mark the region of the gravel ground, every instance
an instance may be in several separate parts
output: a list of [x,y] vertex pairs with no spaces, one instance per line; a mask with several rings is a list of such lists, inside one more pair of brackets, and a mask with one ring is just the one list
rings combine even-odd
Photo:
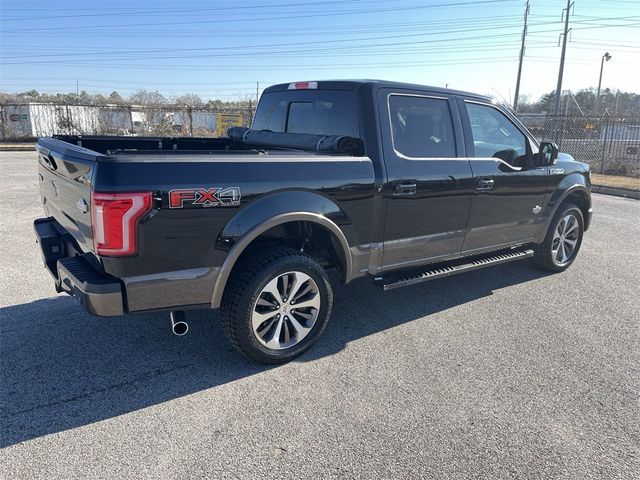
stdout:
[[34,153],[0,153],[0,276],[0,476],[4,478],[333,478],[573,478],[640,478],[639,330],[640,310],[640,201],[594,195],[595,218],[574,266],[561,275],[546,275],[521,262],[384,293],[363,279],[336,291],[334,316],[322,340],[299,360],[274,369],[246,362],[225,342],[215,313],[188,313],[191,329],[184,339],[171,335],[167,315],[144,315],[111,319],[94,318],[82,312],[71,298],[56,294],[42,265],[30,222],[42,213],[36,188]]

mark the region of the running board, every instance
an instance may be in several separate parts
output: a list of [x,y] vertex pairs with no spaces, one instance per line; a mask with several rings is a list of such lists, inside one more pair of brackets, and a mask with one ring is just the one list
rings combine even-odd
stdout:
[[503,250],[475,256],[462,258],[456,261],[444,264],[417,269],[401,271],[392,273],[385,277],[378,276],[373,279],[373,283],[381,287],[384,291],[442,278],[470,271],[532,257],[534,253],[532,249],[527,249],[519,248],[517,249]]

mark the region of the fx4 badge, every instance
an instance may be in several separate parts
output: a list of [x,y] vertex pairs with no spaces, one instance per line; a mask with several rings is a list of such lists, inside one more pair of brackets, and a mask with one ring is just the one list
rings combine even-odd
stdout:
[[187,206],[196,207],[217,207],[240,206],[241,194],[239,187],[231,187],[221,188],[215,187],[213,188],[176,189],[169,192],[169,208],[183,208]]

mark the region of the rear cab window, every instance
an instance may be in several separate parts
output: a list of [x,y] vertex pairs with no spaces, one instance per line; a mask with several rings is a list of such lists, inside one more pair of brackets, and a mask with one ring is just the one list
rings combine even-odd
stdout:
[[254,129],[293,133],[321,135],[342,135],[359,138],[359,131],[357,119],[357,103],[355,93],[351,91],[311,89],[309,90],[294,90],[269,92],[263,95],[258,106],[252,127]]

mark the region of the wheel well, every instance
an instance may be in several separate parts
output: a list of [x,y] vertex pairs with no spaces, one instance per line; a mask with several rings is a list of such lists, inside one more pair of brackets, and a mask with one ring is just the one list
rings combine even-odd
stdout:
[[245,257],[260,249],[278,246],[286,246],[301,251],[312,257],[325,268],[336,268],[344,277],[346,261],[344,253],[339,240],[327,228],[311,221],[291,221],[276,226],[264,232],[254,239],[245,249],[238,259],[236,265]]
[[587,218],[589,207],[589,203],[588,199],[587,194],[581,191],[576,191],[569,194],[563,203],[572,203],[579,207],[583,215],[583,218]]

